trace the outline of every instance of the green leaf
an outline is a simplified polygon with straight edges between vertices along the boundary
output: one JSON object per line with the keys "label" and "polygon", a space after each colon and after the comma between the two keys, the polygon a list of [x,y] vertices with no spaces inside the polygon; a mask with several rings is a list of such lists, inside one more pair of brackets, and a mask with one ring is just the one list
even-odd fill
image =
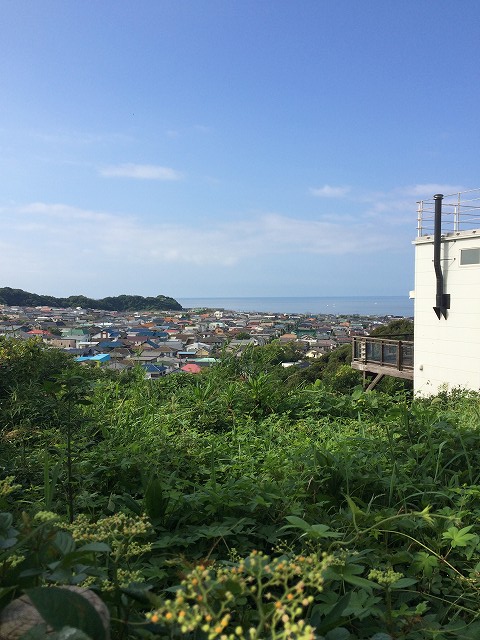
{"label": "green leaf", "polygon": [[380,597],[372,595],[370,590],[361,589],[361,590],[350,591],[351,595],[350,605],[345,612],[345,616],[354,616],[361,619],[367,615],[372,615],[372,614],[376,607],[381,601]]}
{"label": "green leaf", "polygon": [[92,552],[101,552],[99,553],[108,552],[112,551],[109,545],[105,543],[101,542],[91,542],[93,543],[88,543],[77,550],[77,553]]}
{"label": "green leaf", "polygon": [[145,510],[150,518],[153,519],[159,518],[165,515],[165,511],[169,501],[165,499],[163,485],[162,481],[158,478],[152,478],[150,481],[146,490],[144,498]]}
{"label": "green leaf", "polygon": [[125,493],[124,493],[121,498],[126,507],[136,514],[137,515],[141,516],[143,512],[143,510],[140,504],[132,498],[129,494]]}
{"label": "green leaf", "polygon": [[67,626],[80,630],[96,640],[106,640],[106,633],[100,615],[87,599],[77,593],[57,587],[37,587],[26,591],[34,606],[43,618],[56,632]]}
{"label": "green leaf", "polygon": [[133,586],[121,588],[121,592],[126,595],[130,598],[134,600],[143,604],[151,605],[156,601],[156,596],[150,593],[151,586],[146,585],[141,587]]}
{"label": "green leaf", "polygon": [[5,512],[0,513],[0,549],[6,549],[11,547],[15,545],[17,541],[17,536],[19,532],[11,526],[13,522],[12,514]]}
{"label": "green leaf", "polygon": [[350,496],[346,495],[345,497],[349,506],[350,509],[354,517],[358,516],[356,515],[365,516],[365,512],[361,510]]}
{"label": "green leaf", "polygon": [[[290,522],[293,527],[299,528],[304,531],[309,531],[311,527],[306,521],[296,516],[287,516],[286,519],[289,523]],[[292,528],[287,526],[283,528]]]}
{"label": "green leaf", "polygon": [[216,523],[212,523],[211,525],[205,525],[197,528],[197,533],[200,537],[210,539],[212,538],[227,537],[233,534],[235,527],[231,525],[231,527],[221,522]]}
{"label": "green leaf", "polygon": [[7,531],[11,526],[13,522],[13,517],[11,513],[3,512],[1,513],[0,514],[0,532],[3,531]]}
{"label": "green leaf", "polygon": [[379,585],[371,581],[361,577],[349,574],[343,575],[343,579],[347,582],[353,585],[365,588],[366,589],[373,589],[371,588],[379,589],[380,587]]}
{"label": "green leaf", "polygon": [[282,527],[283,530],[294,528],[298,528],[303,531],[305,535],[315,539],[326,538],[335,538],[342,537],[341,534],[330,530],[330,526],[323,524],[317,524],[311,525],[304,520],[296,516],[287,516],[286,519],[292,524]]}
{"label": "green leaf", "polygon": [[330,631],[325,635],[325,640],[348,640],[351,636],[350,632],[346,628],[342,627],[338,627]]}
{"label": "green leaf", "polygon": [[391,589],[402,589],[413,585],[417,583],[419,581],[413,578],[408,578],[404,577],[406,578],[401,578],[391,585]]}
{"label": "green leaf", "polygon": [[311,526],[310,531],[306,534],[314,538],[335,538],[342,537],[342,534],[337,532],[331,531],[329,526],[322,524],[316,524]]}
{"label": "green leaf", "polygon": [[450,527],[447,531],[442,534],[442,538],[449,541],[452,548],[459,547],[466,547],[470,541],[471,541],[477,537],[473,534],[467,533],[472,529],[472,525],[459,529],[454,526]]}
{"label": "green leaf", "polygon": [[6,549],[10,548],[16,544],[17,540],[17,538],[11,537],[8,538],[0,539],[0,549]]}
{"label": "green leaf", "polygon": [[16,588],[16,586],[10,586],[8,587],[0,587],[0,600],[8,594],[15,590]]}
{"label": "green leaf", "polygon": [[327,615],[316,625],[318,633],[323,634],[332,630],[340,624],[346,622],[346,618],[343,618],[343,615],[350,603],[352,592],[350,591],[341,596]]}
{"label": "green leaf", "polygon": [[61,389],[61,385],[58,383],[52,380],[48,379],[44,381],[42,386],[46,393],[53,394],[54,394],[58,393]]}
{"label": "green leaf", "polygon": [[19,577],[22,578],[28,578],[37,576],[42,575],[43,571],[41,568],[34,568],[30,569],[26,569],[20,572]]}
{"label": "green leaf", "polygon": [[422,572],[426,577],[431,577],[433,572],[439,566],[438,560],[436,557],[424,551],[416,552],[413,558],[413,565],[414,569],[418,572]]}
{"label": "green leaf", "polygon": [[72,537],[69,533],[62,531],[58,531],[55,536],[54,543],[55,545],[62,555],[66,555],[74,551],[75,547],[75,543]]}

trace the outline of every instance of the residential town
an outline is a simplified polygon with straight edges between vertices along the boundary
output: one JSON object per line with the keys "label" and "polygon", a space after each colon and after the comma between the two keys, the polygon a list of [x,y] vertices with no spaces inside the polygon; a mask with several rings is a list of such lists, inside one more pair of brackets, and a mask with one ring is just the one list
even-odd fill
{"label": "residential town", "polygon": [[222,310],[209,310],[194,309],[171,312],[147,312],[123,313],[80,308],[20,307],[0,305],[0,335],[20,339],[37,338],[52,346],[70,353],[77,361],[119,371],[139,366],[143,369],[147,378],[156,378],[181,371],[195,374],[215,363],[221,351],[240,353],[248,347],[264,345],[275,339],[284,344],[293,343],[305,362],[316,359],[339,346],[350,342],[353,336],[369,335],[371,330],[390,321],[393,317],[316,315],[250,313]]}

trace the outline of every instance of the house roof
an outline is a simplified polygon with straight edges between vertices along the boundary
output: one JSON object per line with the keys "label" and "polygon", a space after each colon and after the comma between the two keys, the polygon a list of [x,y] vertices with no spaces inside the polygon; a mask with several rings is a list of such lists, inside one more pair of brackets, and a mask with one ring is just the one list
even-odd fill
{"label": "house roof", "polygon": [[168,370],[166,366],[150,363],[144,363],[140,365],[146,372],[151,373],[162,373]]}
{"label": "house roof", "polygon": [[168,353],[174,354],[178,352],[180,350],[176,347],[169,347],[160,345],[158,348],[146,349],[141,352],[141,355],[164,355]]}
{"label": "house roof", "polygon": [[110,369],[122,371],[129,368],[129,366],[123,363],[117,361],[113,361],[106,365],[108,369]]}
{"label": "house roof", "polygon": [[111,341],[106,341],[106,340],[98,343],[97,348],[106,349],[112,349],[120,347],[125,347],[125,341],[121,340]]}
{"label": "house roof", "polygon": [[281,336],[280,337],[280,341],[294,341],[297,339],[297,335],[293,333],[289,333],[291,334],[285,334]]}
{"label": "house roof", "polygon": [[110,354],[106,354],[102,353],[103,354],[99,354],[92,356],[81,356],[74,359],[78,362],[88,361],[105,362],[110,360]]}
{"label": "house roof", "polygon": [[188,372],[188,373],[197,374],[201,372],[201,368],[198,364],[190,363],[186,365],[182,367],[181,366],[181,371]]}

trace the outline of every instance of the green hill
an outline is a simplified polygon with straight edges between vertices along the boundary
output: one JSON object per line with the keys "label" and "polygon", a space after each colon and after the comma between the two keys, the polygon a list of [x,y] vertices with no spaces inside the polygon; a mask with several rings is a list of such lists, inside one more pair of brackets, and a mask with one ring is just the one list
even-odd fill
{"label": "green hill", "polygon": [[0,304],[5,304],[9,306],[47,306],[67,308],[72,307],[79,307],[110,311],[171,310],[182,310],[182,306],[173,298],[162,295],[154,297],[145,297],[137,295],[122,295],[97,299],[93,299],[80,295],[73,295],[66,298],[58,298],[53,296],[36,294],[8,287],[0,288]]}

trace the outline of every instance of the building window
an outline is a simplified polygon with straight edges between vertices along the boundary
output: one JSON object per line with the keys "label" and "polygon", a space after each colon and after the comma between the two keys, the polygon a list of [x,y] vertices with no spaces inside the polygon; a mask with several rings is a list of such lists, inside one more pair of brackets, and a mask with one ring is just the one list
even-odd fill
{"label": "building window", "polygon": [[473,248],[469,249],[465,249],[461,250],[460,265],[469,265],[480,264],[480,248]]}

